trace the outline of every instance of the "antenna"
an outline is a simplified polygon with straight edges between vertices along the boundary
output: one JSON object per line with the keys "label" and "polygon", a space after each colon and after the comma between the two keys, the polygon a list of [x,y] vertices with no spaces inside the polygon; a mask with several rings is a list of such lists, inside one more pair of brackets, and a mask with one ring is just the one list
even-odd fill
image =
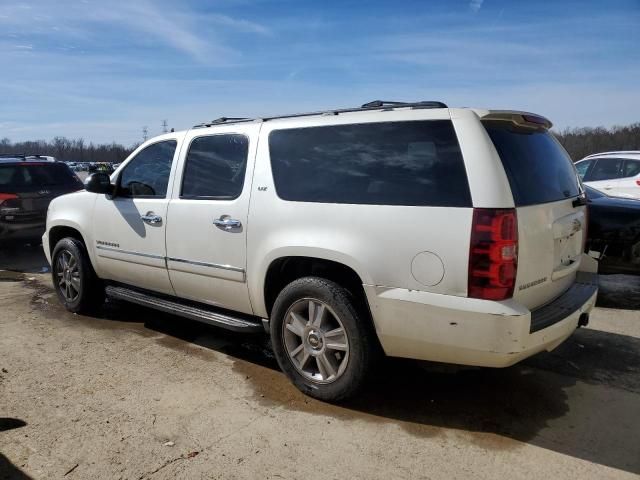
{"label": "antenna", "polygon": [[168,123],[166,119],[162,121],[163,134],[168,132]]}
{"label": "antenna", "polygon": [[148,130],[147,126],[143,126],[142,129],[142,133],[143,141],[146,141],[148,138]]}

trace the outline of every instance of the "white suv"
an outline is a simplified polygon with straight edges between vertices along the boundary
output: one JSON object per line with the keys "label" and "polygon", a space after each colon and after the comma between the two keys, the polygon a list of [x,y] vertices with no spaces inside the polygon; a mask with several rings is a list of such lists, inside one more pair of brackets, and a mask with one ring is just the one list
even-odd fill
{"label": "white suv", "polygon": [[279,363],[295,385],[310,396],[335,401],[352,396],[372,372],[379,354],[459,364],[505,367],[541,351],[555,348],[587,320],[597,294],[596,274],[583,252],[586,233],[585,199],[571,160],[549,131],[550,121],[524,112],[450,108],[439,102],[400,103],[375,101],[358,108],[257,119],[221,119],[184,131],[162,135],[140,145],[111,177],[99,172],[88,178],[85,191],[61,197],[51,202],[43,244],[58,295],[68,310],[75,312],[97,308],[105,294],[236,331],[254,332],[267,328]]}
{"label": "white suv", "polygon": [[579,161],[575,165],[580,177],[585,184],[602,191],[608,195],[615,196],[640,199],[640,151],[619,151],[615,152],[608,152],[590,155]]}

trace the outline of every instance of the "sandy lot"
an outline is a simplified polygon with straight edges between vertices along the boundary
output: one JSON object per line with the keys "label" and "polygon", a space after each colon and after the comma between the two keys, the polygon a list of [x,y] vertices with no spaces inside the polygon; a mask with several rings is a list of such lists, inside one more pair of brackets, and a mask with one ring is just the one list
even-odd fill
{"label": "sandy lot", "polygon": [[620,276],[603,278],[601,296],[589,328],[580,329],[556,351],[542,354],[514,367],[501,370],[455,368],[389,359],[370,388],[356,401],[337,407],[304,397],[279,373],[265,337],[245,337],[123,303],[110,302],[98,318],[70,315],[60,307],[52,291],[44,260],[37,247],[0,251],[0,268],[24,273],[0,272],[0,478],[20,479],[174,479],[253,479],[450,478],[637,478],[640,473],[640,312],[640,279]]}

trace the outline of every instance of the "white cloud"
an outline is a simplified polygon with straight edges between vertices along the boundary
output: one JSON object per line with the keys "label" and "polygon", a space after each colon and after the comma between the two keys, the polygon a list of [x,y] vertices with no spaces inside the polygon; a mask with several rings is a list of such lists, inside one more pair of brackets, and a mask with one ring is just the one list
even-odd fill
{"label": "white cloud", "polygon": [[474,12],[478,12],[481,8],[484,0],[470,0],[469,4],[469,8]]}

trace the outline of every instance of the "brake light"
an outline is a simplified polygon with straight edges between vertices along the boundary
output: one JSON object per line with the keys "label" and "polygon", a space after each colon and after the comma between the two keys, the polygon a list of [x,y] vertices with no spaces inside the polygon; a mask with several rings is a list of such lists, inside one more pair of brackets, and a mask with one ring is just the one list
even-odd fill
{"label": "brake light", "polygon": [[636,183],[639,187],[640,185],[640,180],[636,180]]}
{"label": "brake light", "polygon": [[517,219],[515,209],[474,209],[470,246],[468,288],[468,297],[492,300],[502,300],[512,297],[514,288],[517,266]]}
{"label": "brake light", "polygon": [[0,206],[5,200],[17,199],[18,197],[17,195],[9,193],[0,193]]}

